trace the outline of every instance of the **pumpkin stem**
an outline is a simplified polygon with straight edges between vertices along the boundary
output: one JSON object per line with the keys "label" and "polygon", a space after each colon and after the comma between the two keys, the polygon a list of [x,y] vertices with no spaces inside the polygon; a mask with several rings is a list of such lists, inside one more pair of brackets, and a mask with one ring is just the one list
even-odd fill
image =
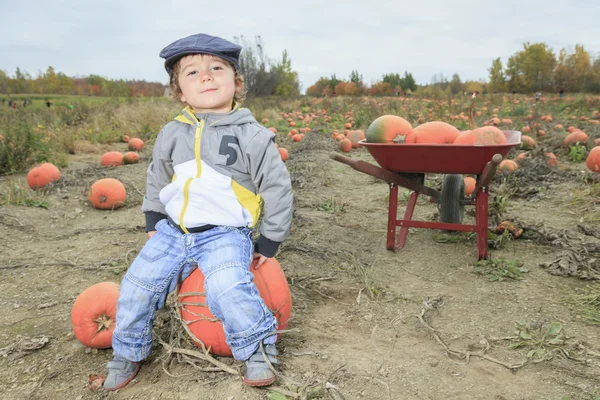
{"label": "pumpkin stem", "polygon": [[404,135],[398,135],[391,141],[394,143],[405,143],[406,139],[406,136]]}
{"label": "pumpkin stem", "polygon": [[100,196],[100,203],[102,203],[106,202],[107,199],[106,196]]}
{"label": "pumpkin stem", "polygon": [[113,321],[110,317],[105,314],[103,314],[97,318],[94,322],[98,324],[98,327],[96,333],[97,333],[103,330],[108,330],[110,327]]}

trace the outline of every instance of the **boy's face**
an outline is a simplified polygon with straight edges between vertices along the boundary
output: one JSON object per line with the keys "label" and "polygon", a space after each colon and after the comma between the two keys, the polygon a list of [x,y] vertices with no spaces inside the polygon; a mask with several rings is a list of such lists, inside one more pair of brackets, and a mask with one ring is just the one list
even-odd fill
{"label": "boy's face", "polygon": [[215,56],[204,54],[193,54],[182,58],[179,62],[179,75],[178,82],[182,92],[181,101],[185,102],[193,108],[195,112],[220,112],[222,113],[231,111],[233,99],[236,87],[236,83],[234,78],[235,74],[234,70],[229,63]]}

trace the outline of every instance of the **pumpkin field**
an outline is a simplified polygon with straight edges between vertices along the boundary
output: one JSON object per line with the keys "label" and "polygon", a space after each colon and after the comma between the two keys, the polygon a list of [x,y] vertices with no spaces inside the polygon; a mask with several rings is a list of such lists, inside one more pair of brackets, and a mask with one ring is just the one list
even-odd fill
{"label": "pumpkin field", "polygon": [[[538,101],[530,95],[489,94],[434,98],[413,97],[257,98],[244,102],[260,123],[276,133],[276,142],[290,174],[294,191],[294,214],[291,233],[275,257],[286,277],[266,269],[263,283],[274,299],[288,286],[292,298],[271,306],[287,320],[278,342],[281,363],[275,385],[258,390],[242,383],[243,362],[206,351],[192,339],[181,304],[196,304],[198,296],[185,303],[173,293],[155,319],[153,349],[133,383],[114,393],[101,389],[106,363],[112,359],[110,332],[119,283],[146,241],[145,218],[140,209],[154,140],[163,125],[178,115],[180,106],[163,97],[142,100],[67,98],[55,101],[51,108],[35,103],[28,108],[0,109],[0,238],[0,391],[2,399],[221,399],[233,400],[334,399],[494,399],[600,400],[600,95],[544,96]],[[510,150],[489,183],[487,260],[478,261],[477,238],[473,232],[409,228],[404,249],[387,250],[389,183],[333,160],[331,152],[378,165],[360,140],[385,142],[391,147],[417,144],[484,145],[506,140],[502,131],[520,131],[521,143]],[[440,208],[424,193],[417,198],[413,220],[440,221]],[[411,199],[409,189],[398,187],[398,219]],[[445,175],[427,173],[424,184],[441,191]],[[475,224],[475,207],[465,204],[463,224]],[[477,176],[464,174],[465,197],[475,188]]]}

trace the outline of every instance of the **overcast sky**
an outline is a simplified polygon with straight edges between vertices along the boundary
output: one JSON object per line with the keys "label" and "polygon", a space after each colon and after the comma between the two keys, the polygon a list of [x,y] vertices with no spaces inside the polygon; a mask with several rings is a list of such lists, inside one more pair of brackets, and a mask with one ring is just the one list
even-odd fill
{"label": "overcast sky", "polygon": [[486,78],[493,59],[500,56],[504,64],[526,42],[544,42],[557,52],[563,47],[572,50],[576,44],[581,44],[596,57],[600,51],[600,0],[511,0],[497,1],[437,0],[393,1],[313,0],[287,1],[256,0],[250,1],[220,0],[205,1],[127,0],[104,1],[68,0],[0,0],[0,68],[13,76],[17,66],[35,76],[50,65],[69,76],[96,74],[109,78],[142,79],[167,83],[167,76],[158,54],[162,48],[178,38],[201,32],[233,40],[234,36],[261,36],[268,56],[276,62],[286,48],[304,90],[321,77],[336,74],[338,78],[347,78],[354,68],[362,74],[366,83],[374,82],[389,72],[411,72],[418,83],[430,82],[434,74],[442,73],[449,78],[457,71],[463,80]]}

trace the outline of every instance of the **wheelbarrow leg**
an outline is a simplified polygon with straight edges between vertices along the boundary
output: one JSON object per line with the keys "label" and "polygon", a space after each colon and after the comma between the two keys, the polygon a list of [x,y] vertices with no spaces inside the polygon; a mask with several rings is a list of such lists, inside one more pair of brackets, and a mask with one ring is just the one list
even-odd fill
{"label": "wheelbarrow leg", "polygon": [[394,245],[395,239],[395,235],[397,223],[397,215],[398,193],[398,186],[393,183],[389,183],[390,190],[389,197],[388,223],[387,238],[387,242],[386,246],[388,250],[395,250]]}
{"label": "wheelbarrow leg", "polygon": [[[412,215],[414,210],[419,193],[414,191],[410,195],[407,207],[406,208],[404,218],[405,221],[409,221],[412,219]],[[399,235],[398,239],[397,244],[398,249],[402,249],[405,243],[409,228],[406,226],[402,226]]]}
{"label": "wheelbarrow leg", "polygon": [[488,196],[487,187],[483,187],[476,195],[476,214],[477,238],[478,260],[488,259]]}

